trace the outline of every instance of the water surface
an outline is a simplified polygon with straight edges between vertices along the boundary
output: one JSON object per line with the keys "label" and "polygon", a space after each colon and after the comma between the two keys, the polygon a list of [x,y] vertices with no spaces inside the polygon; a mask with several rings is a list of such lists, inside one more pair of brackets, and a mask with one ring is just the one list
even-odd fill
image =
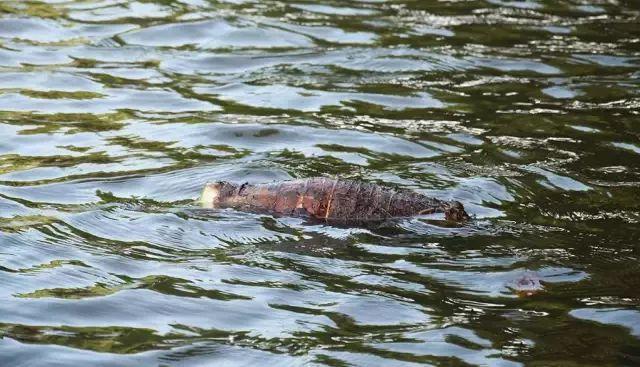
{"label": "water surface", "polygon": [[[640,9],[634,1],[407,1],[269,1],[235,0],[1,1],[0,6],[0,359],[2,365],[51,366],[629,366],[640,364]],[[314,176],[343,177],[390,185],[463,202],[475,219],[459,227],[435,218],[411,218],[372,228],[340,228],[293,218],[199,209],[193,202],[207,180],[263,182]],[[530,280],[538,292],[522,297],[523,280]]]}

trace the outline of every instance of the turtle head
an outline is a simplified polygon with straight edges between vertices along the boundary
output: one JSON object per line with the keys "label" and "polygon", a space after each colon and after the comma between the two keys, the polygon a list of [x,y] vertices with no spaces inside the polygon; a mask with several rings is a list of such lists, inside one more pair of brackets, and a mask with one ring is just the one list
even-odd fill
{"label": "turtle head", "polygon": [[470,219],[470,217],[464,209],[464,206],[460,202],[456,201],[451,201],[447,206],[445,210],[445,219],[453,221],[465,221]]}

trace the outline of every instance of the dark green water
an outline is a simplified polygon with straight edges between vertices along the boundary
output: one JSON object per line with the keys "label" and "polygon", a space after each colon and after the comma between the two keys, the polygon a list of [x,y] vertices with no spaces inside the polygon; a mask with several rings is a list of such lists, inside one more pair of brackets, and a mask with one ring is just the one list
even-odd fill
{"label": "dark green water", "polygon": [[[0,366],[639,366],[640,358],[640,3],[625,0],[525,1],[344,1],[322,2],[228,0],[0,1]],[[346,177],[393,185],[463,202],[476,219],[460,227],[432,218],[406,219],[377,228],[336,228],[290,218],[198,209],[194,202],[206,181],[221,180],[260,182],[315,176]],[[518,297],[514,289],[521,277],[539,278],[543,289],[531,297]]]}

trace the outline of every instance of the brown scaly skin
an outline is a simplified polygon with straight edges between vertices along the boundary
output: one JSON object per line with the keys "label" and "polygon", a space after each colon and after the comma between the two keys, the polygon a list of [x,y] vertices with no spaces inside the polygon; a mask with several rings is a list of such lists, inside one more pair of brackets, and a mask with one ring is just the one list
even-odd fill
{"label": "brown scaly skin", "polygon": [[456,201],[443,201],[406,190],[399,191],[369,183],[341,179],[312,178],[301,180],[296,180],[267,184],[251,185],[247,183],[240,185],[223,181],[206,185],[202,198],[204,207],[219,208],[233,208],[250,212],[267,213],[286,216],[304,216],[335,223],[362,223],[380,221],[392,218],[434,213],[444,213],[447,220],[454,221],[462,221],[470,219],[462,204]]}

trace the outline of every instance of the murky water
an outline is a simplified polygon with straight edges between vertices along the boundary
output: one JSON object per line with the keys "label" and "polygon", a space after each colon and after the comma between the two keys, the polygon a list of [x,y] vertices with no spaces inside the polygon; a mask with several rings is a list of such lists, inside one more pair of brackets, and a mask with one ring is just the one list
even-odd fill
{"label": "murky water", "polygon": [[[569,366],[640,365],[640,4],[627,0],[523,1],[390,1],[378,0],[315,2],[245,0],[105,1],[0,1],[0,364],[10,366],[418,366]],[[205,182],[215,180],[262,182],[321,175],[346,177],[393,185],[463,202],[476,219],[460,227],[432,218],[412,218],[373,228],[338,228],[291,218],[198,209],[194,202]]]}

